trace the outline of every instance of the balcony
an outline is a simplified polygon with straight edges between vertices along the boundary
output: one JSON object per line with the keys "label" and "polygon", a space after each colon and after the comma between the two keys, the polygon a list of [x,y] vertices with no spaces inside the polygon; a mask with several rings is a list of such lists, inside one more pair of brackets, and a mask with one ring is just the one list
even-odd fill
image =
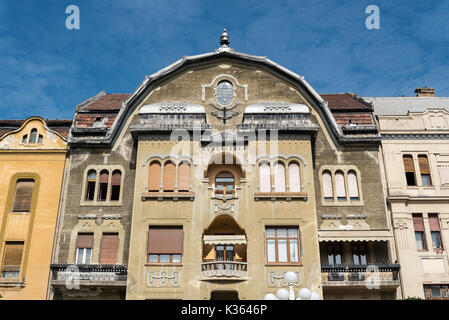
{"label": "balcony", "polygon": [[323,287],[349,287],[353,288],[358,287],[362,287],[374,289],[387,288],[397,288],[399,285],[399,276],[400,264],[372,264],[370,265],[324,265],[321,267],[322,277],[322,283]]}
{"label": "balcony", "polygon": [[247,278],[248,274],[247,273],[247,262],[223,261],[216,261],[212,262],[202,262],[202,274],[204,278],[214,278],[222,280],[225,279],[237,279],[241,280]]}
{"label": "balcony", "polygon": [[50,266],[52,273],[52,285],[57,286],[66,286],[71,284],[74,285],[78,284],[81,286],[127,286],[127,267],[122,265],[80,265],[58,264],[53,264]]}

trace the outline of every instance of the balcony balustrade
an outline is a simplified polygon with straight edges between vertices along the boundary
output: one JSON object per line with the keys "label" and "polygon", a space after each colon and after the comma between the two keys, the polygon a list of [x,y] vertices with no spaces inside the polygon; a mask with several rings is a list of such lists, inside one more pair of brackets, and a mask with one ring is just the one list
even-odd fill
{"label": "balcony balustrade", "polygon": [[370,265],[324,265],[321,267],[322,277],[322,283],[324,287],[357,287],[386,288],[397,288],[399,285],[399,276],[400,264],[372,264]]}
{"label": "balcony balustrade", "polygon": [[50,268],[52,272],[52,285],[67,285],[68,283],[75,284],[75,280],[80,285],[95,285],[118,286],[126,286],[127,282],[127,267],[122,265],[81,265],[59,264],[52,264]]}
{"label": "balcony balustrade", "polygon": [[247,277],[247,262],[221,261],[215,261],[213,262],[202,262],[202,275],[206,278],[234,279],[245,278]]}

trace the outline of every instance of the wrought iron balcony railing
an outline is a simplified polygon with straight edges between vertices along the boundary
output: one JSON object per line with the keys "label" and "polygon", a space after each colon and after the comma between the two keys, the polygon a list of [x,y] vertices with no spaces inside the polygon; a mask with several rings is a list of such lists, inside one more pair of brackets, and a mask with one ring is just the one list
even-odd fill
{"label": "wrought iron balcony railing", "polygon": [[126,285],[127,279],[127,267],[122,265],[96,265],[88,264],[90,265],[62,264],[53,264],[50,266],[52,273],[52,284],[56,285],[59,284],[65,284],[69,281],[79,281],[79,285],[90,285],[94,283],[108,285]]}

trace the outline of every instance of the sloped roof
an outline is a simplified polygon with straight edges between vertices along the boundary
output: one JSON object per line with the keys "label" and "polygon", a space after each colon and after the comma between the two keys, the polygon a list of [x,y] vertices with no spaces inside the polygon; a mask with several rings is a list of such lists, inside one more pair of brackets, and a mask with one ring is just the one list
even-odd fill
{"label": "sloped roof", "polygon": [[116,111],[118,112],[121,108],[123,102],[129,98],[130,94],[108,94],[102,91],[95,96],[88,99],[76,107],[76,111]]}
{"label": "sloped roof", "polygon": [[428,109],[444,109],[449,111],[449,97],[362,97],[366,101],[372,102],[374,106],[374,115],[406,115],[410,112],[423,112]]}
{"label": "sloped roof", "polygon": [[324,100],[328,101],[328,107],[334,112],[351,110],[352,111],[356,110],[363,111],[373,111],[373,107],[366,101],[362,98],[355,95],[351,93],[337,93],[335,94],[321,94],[321,96]]}

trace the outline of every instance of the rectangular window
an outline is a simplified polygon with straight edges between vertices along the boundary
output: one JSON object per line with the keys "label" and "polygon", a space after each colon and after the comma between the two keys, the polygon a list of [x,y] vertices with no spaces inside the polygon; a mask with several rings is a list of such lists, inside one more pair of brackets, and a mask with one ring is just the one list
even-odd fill
{"label": "rectangular window", "polygon": [[18,279],[19,277],[21,267],[23,251],[24,247],[24,242],[6,242],[5,244],[3,257],[2,262],[2,278],[11,279]]}
{"label": "rectangular window", "polygon": [[366,243],[362,243],[358,244],[352,244],[352,248],[353,262],[354,265],[366,265],[368,264],[367,259],[367,248]]}
{"label": "rectangular window", "polygon": [[14,201],[13,208],[12,212],[30,212],[33,192],[34,186],[34,180],[21,179],[17,181]]}
{"label": "rectangular window", "polygon": [[92,252],[94,238],[94,235],[90,233],[86,234],[78,234],[77,240],[76,263],[77,264],[91,264]]}
{"label": "rectangular window", "polygon": [[337,265],[342,264],[342,256],[341,251],[342,253],[341,245],[338,243],[331,243],[333,244],[328,244],[327,248],[328,260],[328,264],[331,265]]}
{"label": "rectangular window", "polygon": [[417,250],[422,251],[428,250],[427,249],[425,237],[424,230],[424,226],[422,214],[413,214],[412,217],[413,217],[413,221],[414,227]]}
{"label": "rectangular window", "polygon": [[407,186],[416,186],[415,172],[414,163],[412,155],[404,155],[403,158],[404,167],[405,171]]}
{"label": "rectangular window", "polygon": [[103,234],[102,239],[101,249],[100,264],[116,264],[117,260],[117,256],[119,247],[119,238],[118,234]]}
{"label": "rectangular window", "polygon": [[427,156],[425,155],[418,155],[418,160],[420,169],[422,184],[424,186],[431,186],[432,184],[430,173],[430,170]]}
{"label": "rectangular window", "polygon": [[431,300],[448,300],[449,298],[449,285],[445,285],[433,284],[431,285],[424,285],[424,291],[426,299]]}
{"label": "rectangular window", "polygon": [[437,250],[443,248],[442,243],[438,214],[429,214],[428,216],[429,220],[429,224],[433,246],[433,249]]}
{"label": "rectangular window", "polygon": [[182,250],[183,246],[183,227],[149,227],[148,246],[148,263],[181,263]]}
{"label": "rectangular window", "polygon": [[299,231],[297,227],[285,227],[283,228],[266,228],[266,237],[267,255],[267,259],[268,263],[299,263]]}

